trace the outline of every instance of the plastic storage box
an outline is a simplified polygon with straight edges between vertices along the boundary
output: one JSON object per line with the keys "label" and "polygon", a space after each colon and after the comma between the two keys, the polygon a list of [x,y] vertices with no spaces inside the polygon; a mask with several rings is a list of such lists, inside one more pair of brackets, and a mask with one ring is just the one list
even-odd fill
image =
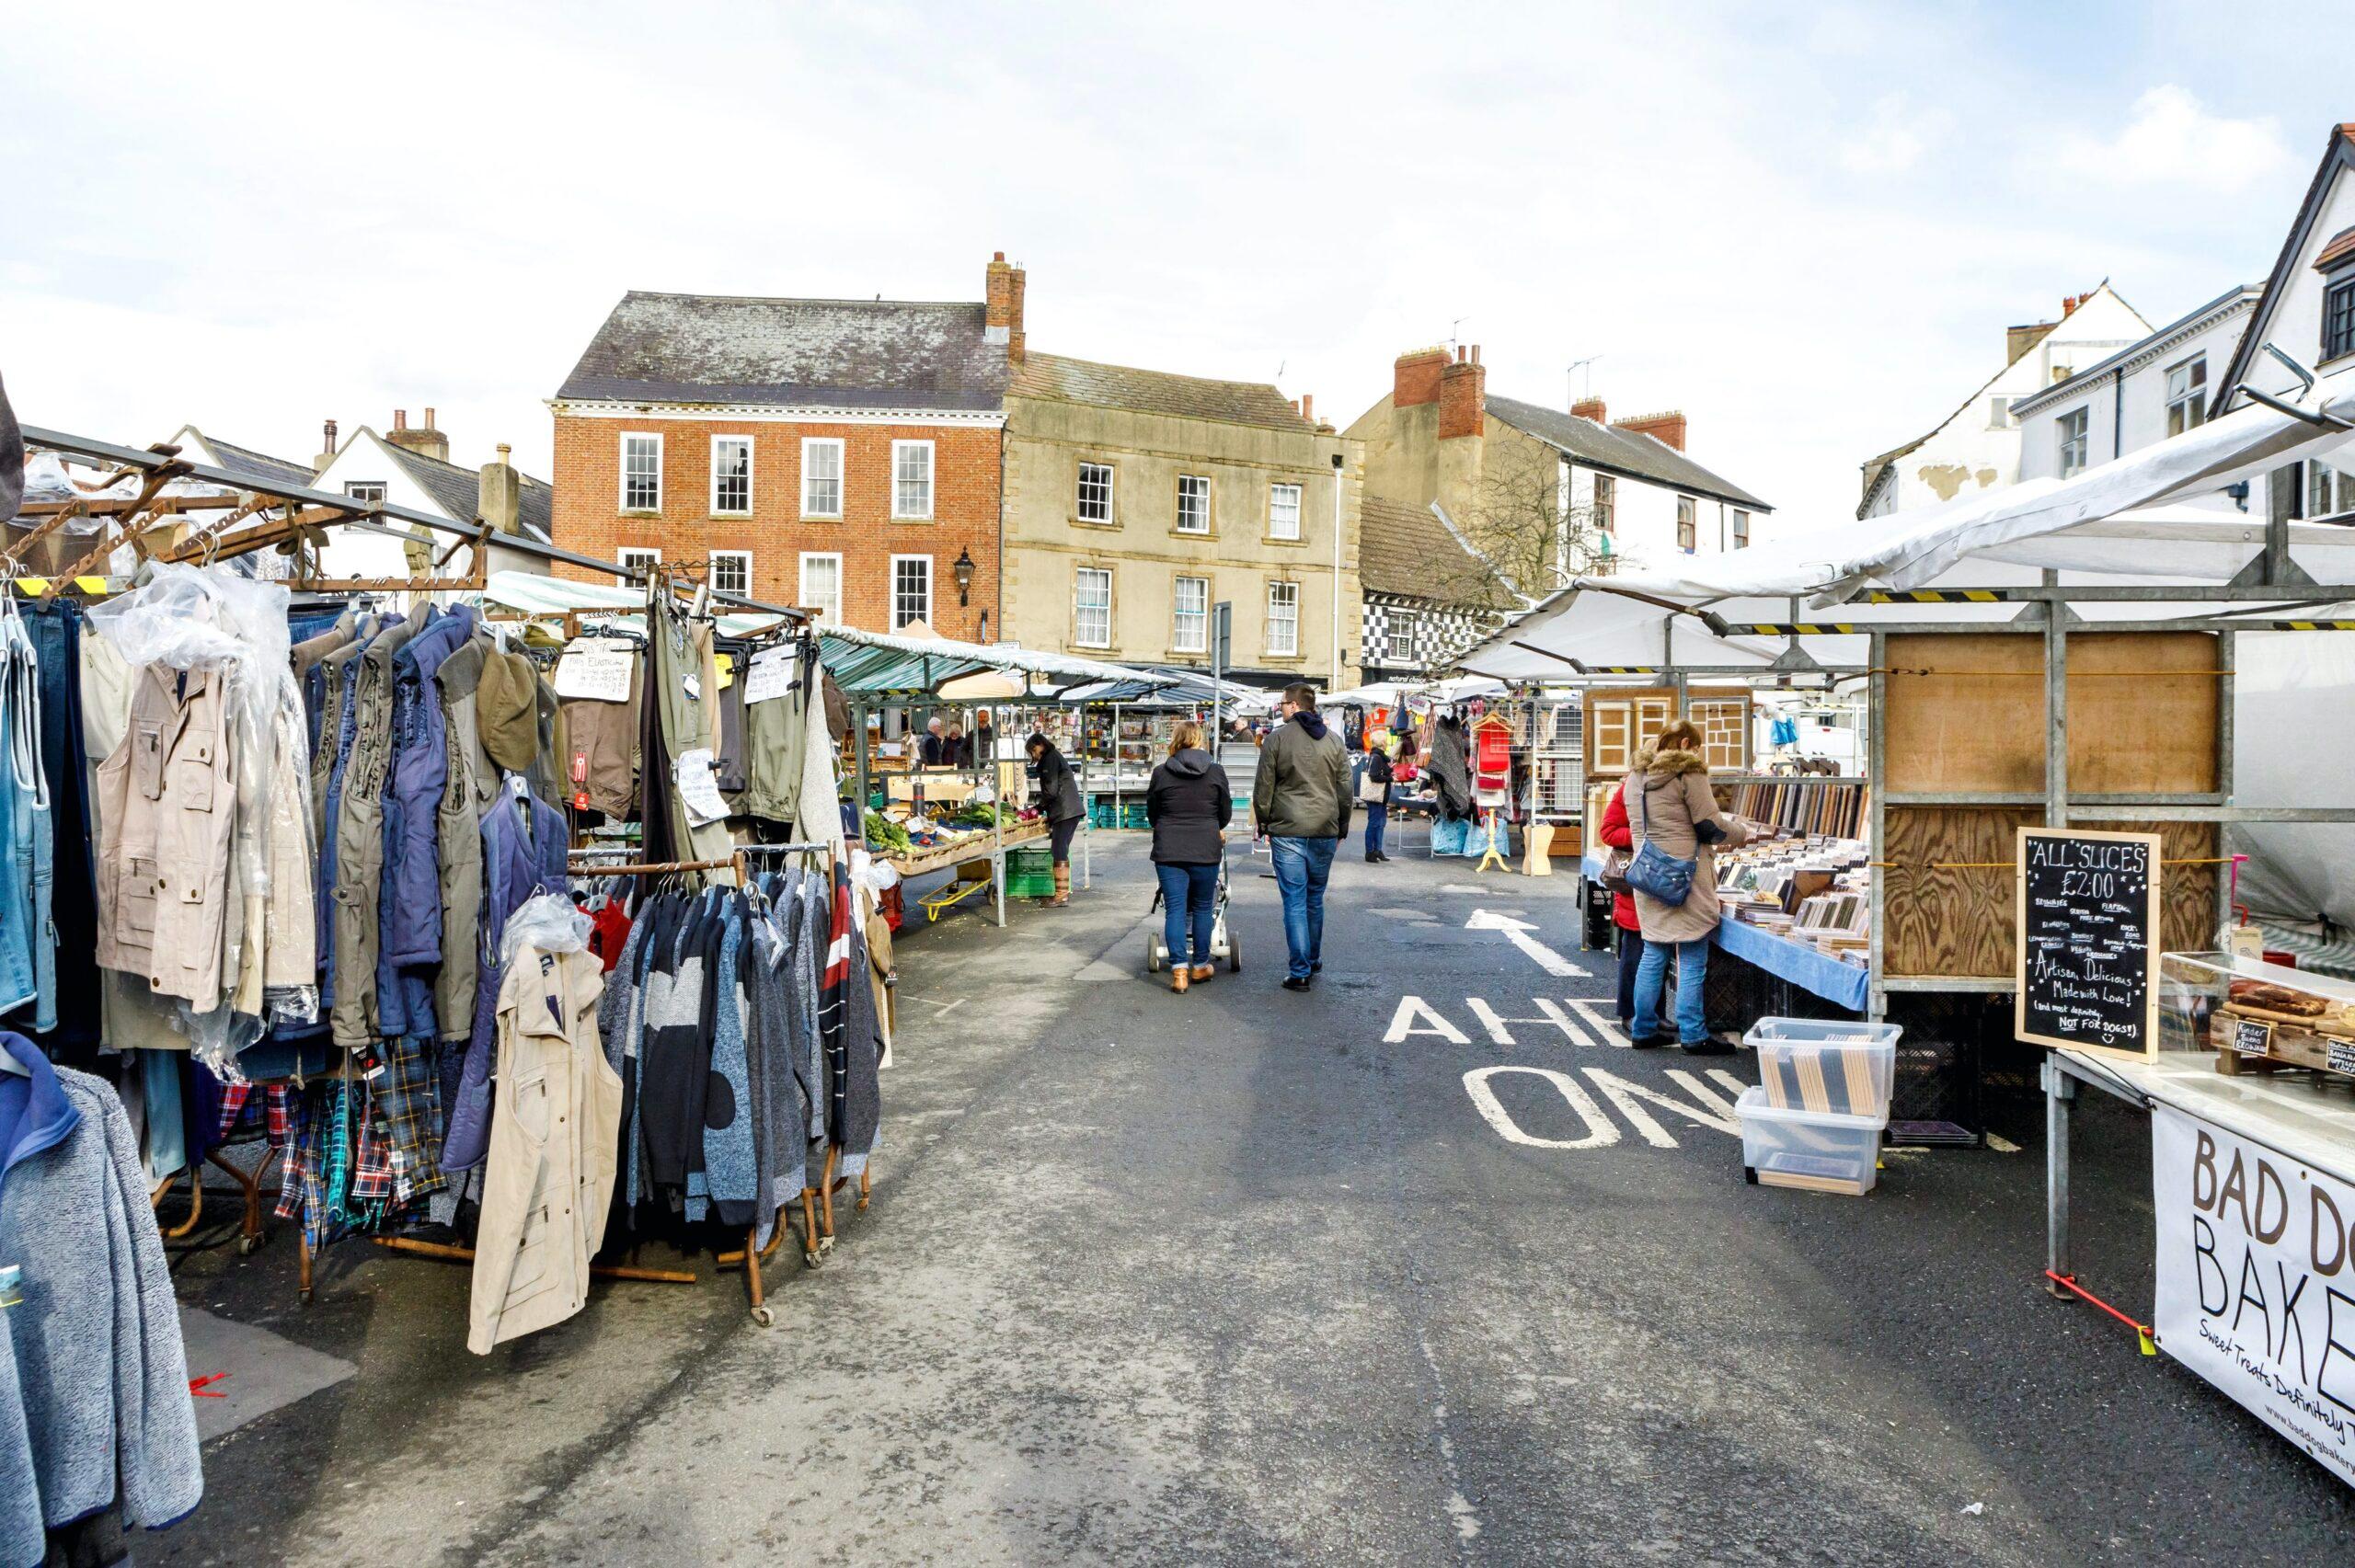
{"label": "plastic storage box", "polygon": [[1005,897],[1025,898],[1051,896],[1054,890],[1051,851],[1044,847],[1025,845],[1009,851],[1007,856]]}
{"label": "plastic storage box", "polygon": [[1770,1104],[1763,1085],[1746,1088],[1737,1104],[1747,1177],[1752,1183],[1862,1196],[1876,1185],[1884,1116],[1859,1116],[1779,1107]]}
{"label": "plastic storage box", "polygon": [[1902,1026],[1890,1024],[1767,1017],[1760,1020],[1743,1038],[1757,1054],[1765,1104],[1777,1108],[1862,1116],[1884,1122],[1889,1113],[1896,1047]]}

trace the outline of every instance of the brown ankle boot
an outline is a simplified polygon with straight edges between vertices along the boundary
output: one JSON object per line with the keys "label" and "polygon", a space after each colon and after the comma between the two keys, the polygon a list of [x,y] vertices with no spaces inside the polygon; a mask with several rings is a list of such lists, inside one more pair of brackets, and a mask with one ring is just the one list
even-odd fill
{"label": "brown ankle boot", "polygon": [[1212,979],[1215,972],[1212,965],[1200,965],[1192,967],[1190,976],[1193,982],[1200,983]]}
{"label": "brown ankle boot", "polygon": [[1189,972],[1187,967],[1180,966],[1172,971],[1171,989],[1175,993],[1183,994],[1189,990]]}
{"label": "brown ankle boot", "polygon": [[1068,863],[1053,866],[1054,895],[1047,902],[1047,907],[1057,908],[1067,906],[1069,902],[1071,885],[1071,874]]}

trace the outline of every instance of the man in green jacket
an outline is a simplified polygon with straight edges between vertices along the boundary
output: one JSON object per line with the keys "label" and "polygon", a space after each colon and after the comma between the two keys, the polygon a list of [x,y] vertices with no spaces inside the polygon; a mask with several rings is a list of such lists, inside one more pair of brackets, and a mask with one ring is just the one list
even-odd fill
{"label": "man in green jacket", "polygon": [[1328,729],[1316,711],[1315,688],[1304,683],[1288,685],[1278,706],[1279,725],[1262,745],[1253,792],[1255,831],[1270,839],[1271,858],[1282,901],[1290,967],[1283,988],[1301,992],[1311,989],[1313,975],[1320,969],[1325,890],[1337,846],[1349,831],[1351,803],[1350,761],[1344,742]]}

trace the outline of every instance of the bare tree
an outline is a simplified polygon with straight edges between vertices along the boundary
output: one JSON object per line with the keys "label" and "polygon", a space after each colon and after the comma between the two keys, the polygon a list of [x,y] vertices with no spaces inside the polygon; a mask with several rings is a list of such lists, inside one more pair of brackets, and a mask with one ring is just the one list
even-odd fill
{"label": "bare tree", "polygon": [[1630,562],[1614,553],[1592,504],[1572,505],[1565,490],[1562,464],[1553,450],[1534,441],[1507,443],[1490,441],[1479,480],[1471,494],[1447,511],[1447,519],[1468,553],[1434,566],[1430,598],[1442,608],[1468,615],[1485,625],[1568,586],[1573,577],[1623,570]]}

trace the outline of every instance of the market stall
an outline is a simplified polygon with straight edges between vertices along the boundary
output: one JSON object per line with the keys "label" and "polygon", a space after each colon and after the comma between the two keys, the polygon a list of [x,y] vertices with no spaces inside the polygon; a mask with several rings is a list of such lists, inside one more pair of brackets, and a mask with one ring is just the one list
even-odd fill
{"label": "market stall", "polygon": [[[844,853],[815,641],[799,612],[718,593],[676,571],[637,571],[514,535],[498,548],[637,586],[484,570],[495,496],[476,526],[42,429],[26,435],[64,479],[11,555],[97,517],[75,571],[12,581],[0,628],[24,671],[6,688],[23,757],[39,757],[42,827],[66,810],[90,822],[91,855],[47,853],[52,874],[11,895],[38,990],[0,1004],[55,1067],[104,1072],[127,1104],[155,1204],[185,1183],[193,1230],[210,1168],[233,1175],[244,1202],[241,1251],[263,1240],[264,1176],[279,1169],[278,1217],[299,1222],[304,1300],[317,1255],[349,1239],[471,1266],[476,1350],[577,1312],[591,1277],[692,1285],[693,1268],[648,1269],[613,1255],[650,1238],[745,1268],[753,1315],[769,1322],[759,1268],[797,1220],[813,1266],[832,1249],[833,1191],[869,1180],[889,1002],[855,854]],[[309,562],[324,527],[380,529],[434,546],[471,539],[477,564],[451,578],[323,579]],[[580,1204],[579,1233],[553,1239],[514,1202],[558,1155],[516,1129],[554,1111],[580,1126],[566,1171],[615,1192]],[[515,1263],[531,1247],[562,1246],[578,1260],[562,1286],[522,1304]],[[722,1081],[735,1115],[706,1116],[706,1092]]]}
{"label": "market stall", "polygon": [[[2338,417],[2355,405],[2355,382],[2343,374],[2316,387],[2303,416],[2255,406],[2064,484],[2039,482],[1903,517],[1683,565],[1675,576],[1585,579],[1463,657],[1465,670],[1515,682],[1573,681],[1629,709],[1628,741],[1639,745],[1641,717],[1694,716],[1711,684],[1806,692],[1863,686],[1867,785],[1797,780],[1818,798],[1799,815],[1821,823],[1844,815],[1837,791],[1855,790],[1851,838],[1809,830],[1807,848],[1856,863],[1811,898],[1864,959],[1863,1015],[1910,1019],[1912,1065],[1960,1076],[2013,987],[2012,837],[2020,824],[2083,822],[2159,832],[2171,865],[2165,940],[2177,950],[2211,946],[2233,898],[2235,852],[2252,856],[2250,883],[2335,892],[2349,884],[2316,865],[2315,834],[2355,812],[2320,800],[2280,748],[2251,746],[2238,682],[2253,668],[2280,672],[2300,647],[2335,643],[2329,606],[2354,595],[2354,543],[2342,529],[2220,511],[2214,490],[2249,474],[2347,443]],[[2299,692],[2316,718],[2345,704],[2347,683]],[[1740,933],[1737,944],[1768,958],[1797,956]],[[2342,829],[2324,866],[2350,861]],[[2302,834],[2293,854],[2277,853],[2285,828]],[[1913,1119],[1959,1124],[1947,1109]]]}
{"label": "market stall", "polygon": [[[954,871],[952,884],[924,898],[932,918],[969,897],[989,896],[997,925],[1005,925],[1006,898],[1025,892],[1013,856],[1049,836],[1046,823],[1020,814],[1014,804],[1023,791],[1023,738],[1035,731],[1054,738],[1072,735],[1085,709],[1065,702],[1076,692],[1109,691],[1121,697],[1209,703],[1217,689],[1207,677],[1185,671],[1143,670],[1072,655],[832,626],[822,633],[825,666],[847,704],[850,753],[845,761],[867,837],[890,840],[884,861],[904,879]],[[994,674],[1015,678],[1021,694],[990,698],[992,752],[935,766],[896,755],[879,768],[875,727],[887,709],[916,734],[957,682]],[[1092,849],[1084,825],[1079,837],[1080,886],[1092,885]],[[974,817],[931,808],[940,803],[988,813],[986,825]],[[886,779],[884,800],[879,806],[873,785],[878,775]]]}

